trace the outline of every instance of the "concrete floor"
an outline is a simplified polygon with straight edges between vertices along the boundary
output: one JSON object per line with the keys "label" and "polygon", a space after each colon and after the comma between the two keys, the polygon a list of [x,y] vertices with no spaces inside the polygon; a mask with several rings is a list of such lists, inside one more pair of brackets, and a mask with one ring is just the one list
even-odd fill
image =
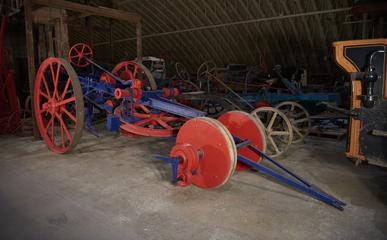
{"label": "concrete floor", "polygon": [[42,141],[34,141],[30,138],[0,137],[0,239],[94,239],[223,239],[377,239],[387,239],[387,170],[372,166],[356,167],[343,156],[344,145],[335,141],[308,139],[306,144],[294,145],[282,162],[316,185],[348,203],[344,211],[340,211],[251,171],[236,174],[229,183],[219,189],[203,190],[193,186],[181,188],[170,185],[170,167],[153,159],[154,154],[168,154],[172,143],[164,140],[146,138],[132,139],[106,134],[98,139],[84,132],[82,140],[73,153],[60,156],[49,151]]}

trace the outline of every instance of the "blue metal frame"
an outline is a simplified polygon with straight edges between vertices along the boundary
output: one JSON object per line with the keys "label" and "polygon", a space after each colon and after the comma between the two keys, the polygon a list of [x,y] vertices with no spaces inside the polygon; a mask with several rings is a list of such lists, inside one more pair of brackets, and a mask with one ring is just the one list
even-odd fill
{"label": "blue metal frame", "polygon": [[[114,85],[103,81],[99,81],[99,74],[97,75],[93,68],[92,73],[82,73],[78,75],[79,80],[81,85],[84,98],[86,101],[86,129],[90,130],[93,134],[97,135],[95,128],[92,125],[92,121],[94,108],[105,111],[110,115],[114,115],[114,110],[112,106],[105,104],[107,100],[111,100],[115,98],[114,93],[116,89],[128,89],[132,94],[131,84],[132,86],[132,81],[124,81],[90,59],[86,59],[92,66],[97,68],[99,73],[104,72],[117,81]],[[163,90],[156,90],[152,91],[143,91],[140,98],[136,103],[151,107],[153,113],[166,112],[185,118],[191,118],[205,116],[206,113],[186,106],[181,104],[177,103],[173,97],[169,98],[163,97]],[[107,125],[107,129],[111,131],[118,131],[119,127],[117,128],[117,119],[122,119],[130,124],[140,120],[133,116],[134,107],[132,105],[129,112],[128,103],[135,104],[131,93],[129,97],[124,97],[121,102],[122,112],[122,116],[108,116]],[[122,121],[118,121],[120,125]]]}
{"label": "blue metal frame", "polygon": [[[242,162],[263,173],[272,177],[280,182],[295,188],[313,197],[314,198],[334,207],[342,211],[346,203],[345,203],[330,195],[315,186],[314,186],[301,177],[294,173],[290,170],[278,162],[271,158],[254,146],[252,145],[250,140],[244,140],[234,135],[233,134],[234,141],[236,145],[237,149],[246,148],[246,147],[253,152],[274,165],[276,167],[280,169],[284,174],[277,172],[270,168],[264,166],[260,163],[257,163],[245,157],[238,154],[237,159]],[[163,161],[172,165],[172,183],[175,184],[177,183],[177,175],[179,160],[178,158],[174,158],[162,156],[156,156],[156,159]]]}
{"label": "blue metal frame", "polygon": [[328,92],[326,93],[303,93],[301,89],[299,89],[292,83],[287,79],[283,77],[279,72],[278,74],[282,82],[286,87],[286,89],[282,90],[281,89],[265,88],[257,92],[251,93],[245,93],[239,96],[237,96],[231,92],[228,95],[236,102],[240,103],[242,106],[247,104],[239,98],[241,97],[248,103],[253,105],[257,102],[262,100],[266,101],[270,104],[275,104],[279,102],[286,101],[316,102],[335,102],[340,105],[341,101],[341,97],[339,93]]}

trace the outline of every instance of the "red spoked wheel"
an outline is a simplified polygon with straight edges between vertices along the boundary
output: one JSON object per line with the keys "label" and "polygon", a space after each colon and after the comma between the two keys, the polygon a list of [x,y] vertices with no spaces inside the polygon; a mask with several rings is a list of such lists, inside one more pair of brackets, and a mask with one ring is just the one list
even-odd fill
{"label": "red spoked wheel", "polygon": [[205,117],[199,117],[187,121],[182,127],[177,135],[176,144],[171,150],[170,157],[179,158],[180,162],[178,166],[178,180],[177,184],[181,186],[192,184],[202,188],[213,188],[222,186],[227,182],[234,172],[237,162],[237,150],[230,133],[219,121]]}
{"label": "red spoked wheel", "polygon": [[[115,109],[115,115],[121,116],[121,120],[122,124],[120,127],[123,132],[142,136],[159,137],[170,137],[176,135],[180,127],[186,120],[185,118],[178,117],[162,112],[155,111],[148,107],[142,104],[135,104],[133,115],[136,118],[140,120],[132,124],[126,121],[122,111],[121,105]],[[130,107],[128,107],[128,111],[131,111]],[[130,102],[128,105],[130,106]]]}
{"label": "red spoked wheel", "polygon": [[132,61],[123,61],[115,66],[112,71],[113,74],[121,79],[125,81],[132,80],[136,79],[141,81],[142,83],[142,89],[149,90],[155,90],[157,89],[157,85],[155,80],[151,72],[143,65],[139,63]]}
{"label": "red spoked wheel", "polygon": [[36,120],[41,136],[51,151],[58,153],[65,153],[71,151],[76,145],[81,137],[84,121],[84,104],[82,91],[78,77],[71,65],[65,59],[52,57],[45,60],[40,66],[35,80],[34,91],[34,107]]}
{"label": "red spoked wheel", "polygon": [[[266,151],[266,141],[265,130],[262,124],[259,120],[254,118],[249,114],[245,112],[239,111],[230,111],[220,116],[218,119],[228,130],[231,134],[240,138],[244,140],[250,140],[252,144],[259,149],[264,152]],[[263,159],[261,157],[246,147],[245,147],[238,150],[238,154],[239,154],[255,162],[259,163]],[[236,171],[238,171],[250,169],[251,167],[243,163],[238,162]]]}
{"label": "red spoked wheel", "polygon": [[71,63],[78,67],[85,67],[89,65],[90,64],[86,59],[94,58],[92,57],[94,56],[92,48],[88,45],[83,43],[78,43],[74,45],[73,45],[70,50],[68,54],[68,58]]}

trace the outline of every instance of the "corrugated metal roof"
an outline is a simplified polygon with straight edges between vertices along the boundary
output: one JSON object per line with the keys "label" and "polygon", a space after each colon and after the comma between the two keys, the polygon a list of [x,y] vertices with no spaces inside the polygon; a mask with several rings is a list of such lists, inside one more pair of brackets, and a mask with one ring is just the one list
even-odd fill
{"label": "corrugated metal roof", "polygon": [[[265,58],[269,66],[273,64],[280,64],[287,67],[298,66],[306,67],[316,72],[325,72],[328,68],[325,63],[333,41],[353,38],[353,26],[349,24],[343,24],[351,11],[346,10],[322,14],[313,14],[305,16],[300,16],[296,14],[312,13],[334,9],[349,8],[352,2],[348,0],[337,1],[333,0],[216,0],[117,0],[113,2],[117,8],[141,14],[143,18],[143,56],[148,55],[167,58],[183,63],[193,72],[204,60],[214,60],[220,67],[231,63],[258,64],[261,56]],[[112,28],[113,54],[115,62],[125,58],[135,58],[135,26],[129,23],[114,21]],[[104,29],[94,30],[92,44],[97,56],[101,60],[107,61],[111,60],[109,20],[97,17],[91,17],[94,25]],[[90,41],[90,34],[86,30],[70,28],[70,38],[71,42]],[[114,6],[111,2],[105,1],[98,4],[109,6]]]}

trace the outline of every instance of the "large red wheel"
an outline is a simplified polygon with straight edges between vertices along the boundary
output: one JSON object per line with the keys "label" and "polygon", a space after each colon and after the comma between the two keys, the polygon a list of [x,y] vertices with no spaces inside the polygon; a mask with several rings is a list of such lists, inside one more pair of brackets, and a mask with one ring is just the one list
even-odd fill
{"label": "large red wheel", "polygon": [[[135,118],[139,119],[139,121],[132,123],[127,122],[122,114],[121,105],[115,109],[115,115],[121,116],[121,120],[122,124],[120,127],[122,132],[141,136],[160,137],[170,137],[176,135],[180,127],[186,120],[185,118],[178,117],[162,112],[157,112],[142,104],[135,104],[135,108],[133,114]],[[130,112],[130,106],[128,110]]]}
{"label": "large red wheel", "polygon": [[[264,152],[266,151],[266,140],[264,127],[262,125],[258,120],[253,118],[250,114],[240,111],[230,111],[220,116],[218,119],[229,131],[232,134],[244,140],[250,140],[253,146]],[[255,162],[259,163],[263,158],[245,147],[238,150],[238,154],[239,154]],[[237,169],[238,171],[243,170],[250,169],[251,167],[238,161]]]}
{"label": "large red wheel", "polygon": [[78,67],[85,67],[89,65],[90,63],[85,59],[90,58],[88,59],[93,58],[94,55],[92,49],[89,45],[82,43],[78,43],[74,45],[73,45],[70,50],[68,54],[68,58],[71,63]]}
{"label": "large red wheel", "polygon": [[129,80],[133,80],[136,79],[141,81],[142,83],[142,89],[147,90],[155,90],[157,89],[157,85],[155,80],[151,72],[143,65],[134,61],[123,61],[115,66],[112,71],[113,74],[121,79],[125,81]]}
{"label": "large red wheel", "polygon": [[178,185],[183,186],[193,184],[202,188],[213,188],[221,186],[227,182],[234,172],[237,161],[237,151],[232,137],[230,133],[219,121],[205,117],[198,117],[188,121],[183,125],[178,134],[176,140],[176,144],[171,151],[170,157],[179,158],[180,162],[178,166]]}
{"label": "large red wheel", "polygon": [[34,104],[35,116],[41,136],[50,149],[57,153],[65,153],[72,150],[81,138],[84,121],[84,104],[82,91],[78,77],[71,65],[65,59],[52,57],[45,60],[40,66],[35,80],[34,91]]}

